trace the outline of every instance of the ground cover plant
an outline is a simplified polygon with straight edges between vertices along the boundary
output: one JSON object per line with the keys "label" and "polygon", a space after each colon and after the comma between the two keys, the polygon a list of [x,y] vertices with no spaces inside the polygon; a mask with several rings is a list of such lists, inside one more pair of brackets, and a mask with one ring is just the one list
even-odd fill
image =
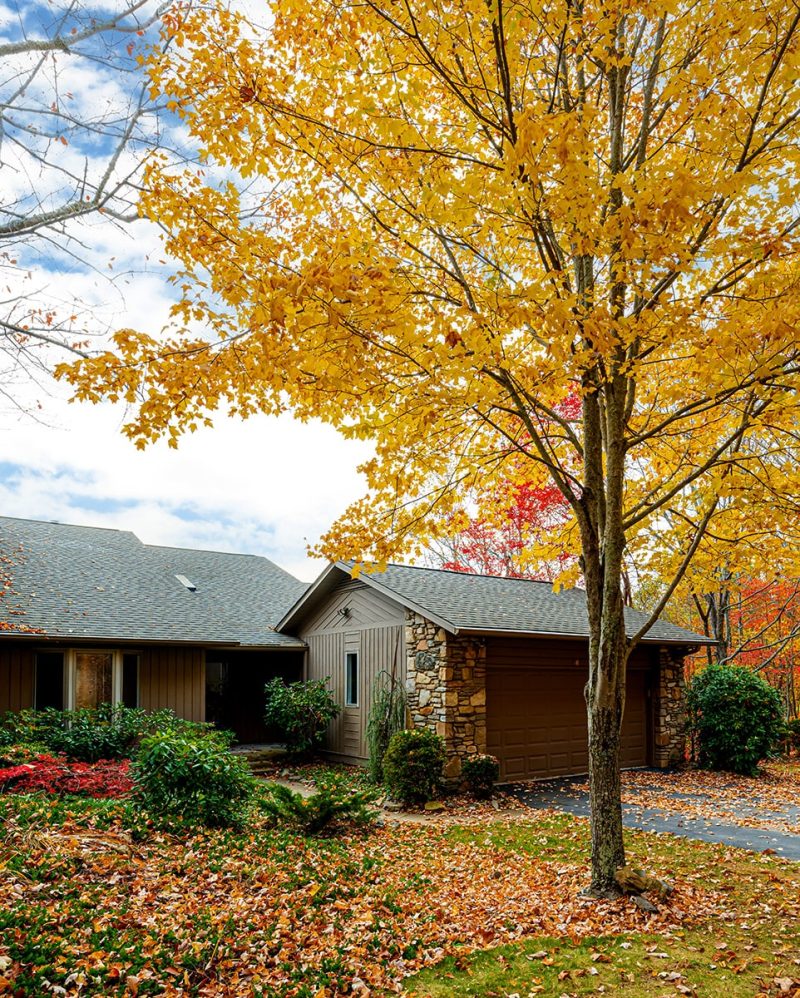
{"label": "ground cover plant", "polygon": [[643,833],[629,835],[630,861],[646,869],[658,869],[676,888],[655,915],[642,912],[628,899],[598,902],[580,897],[579,888],[588,882],[588,822],[550,812],[491,822],[385,825],[312,840],[256,817],[244,830],[195,828],[178,835],[155,829],[141,842],[129,833],[129,805],[124,802],[8,795],[0,799],[0,991],[45,995],[53,984],[70,994],[328,998],[348,994],[409,992],[421,995],[503,995],[609,993],[666,998],[684,994],[746,996],[779,994],[775,981],[795,981],[800,968],[800,866],[772,857]]}
{"label": "ground cover plant", "polygon": [[376,800],[377,792],[374,788],[365,790],[353,789],[346,776],[329,774],[316,779],[313,793],[303,794],[283,784],[269,784],[259,796],[258,805],[263,812],[278,824],[286,824],[300,830],[303,834],[314,835],[343,821],[362,825],[367,823],[375,816],[368,806]]}
{"label": "ground cover plant", "polygon": [[63,757],[36,755],[26,761],[0,769],[0,793],[25,793],[40,792],[50,794],[69,794],[100,798],[117,798],[127,796],[134,785],[129,772],[129,760],[108,760],[95,763],[69,762]]}

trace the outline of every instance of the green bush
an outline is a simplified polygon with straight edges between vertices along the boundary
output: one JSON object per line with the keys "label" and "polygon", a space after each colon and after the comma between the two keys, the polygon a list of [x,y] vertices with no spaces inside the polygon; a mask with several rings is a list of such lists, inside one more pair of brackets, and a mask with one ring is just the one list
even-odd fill
{"label": "green bush", "polygon": [[343,777],[330,776],[318,781],[315,793],[305,797],[282,784],[271,784],[266,789],[266,793],[259,806],[276,821],[293,825],[306,835],[316,834],[334,822],[344,820],[363,825],[374,817],[368,806],[375,798],[375,790],[357,791],[350,789]]}
{"label": "green bush", "polygon": [[690,723],[697,745],[700,766],[714,770],[722,770],[750,776],[757,774],[759,762],[776,752],[784,726],[780,693],[754,672],[743,666],[709,666],[694,677],[688,692]]}
{"label": "green bush", "polygon": [[44,710],[25,710],[5,716],[1,730],[3,739],[9,739],[8,744],[36,744],[45,746],[51,752],[65,754],[69,760],[87,762],[126,758],[132,754],[141,739],[150,734],[167,731],[186,734],[192,737],[207,736],[228,744],[233,737],[231,733],[218,731],[212,724],[187,721],[176,716],[173,711],[166,709],[149,712],[140,708],[129,708],[122,705],[102,704],[96,707],[65,711],[48,708]]}
{"label": "green bush", "polygon": [[134,784],[134,796],[152,818],[176,822],[187,825],[204,825],[210,827],[242,827],[245,810],[252,798],[256,783],[245,761],[228,751],[222,740],[183,732],[162,732],[144,738],[131,768]]}
{"label": "green bush", "polygon": [[0,768],[21,765],[43,755],[49,755],[51,751],[47,745],[34,743],[16,743],[0,747]]}
{"label": "green bush", "polygon": [[467,758],[462,765],[462,777],[470,792],[477,798],[487,798],[491,797],[494,786],[499,776],[500,769],[498,760],[494,756],[486,754],[476,754]]}
{"label": "green bush", "polygon": [[0,749],[3,749],[16,743],[16,739],[14,733],[10,728],[0,727]]}
{"label": "green bush", "polygon": [[383,760],[392,736],[397,732],[404,729],[406,717],[406,696],[401,682],[384,670],[377,676],[367,726],[367,741],[369,757],[368,772],[373,783],[381,783],[383,776]]}
{"label": "green bush", "polygon": [[289,753],[293,755],[308,755],[322,745],[326,729],[329,723],[338,716],[340,709],[327,685],[327,680],[315,680],[286,684],[282,678],[278,677],[269,682],[265,688],[267,700],[265,718],[267,724],[275,726],[280,732]]}
{"label": "green bush", "polygon": [[433,798],[439,786],[445,761],[445,751],[443,739],[428,729],[416,729],[397,732],[392,737],[383,760],[383,772],[385,785],[392,797],[406,804],[423,803]]}

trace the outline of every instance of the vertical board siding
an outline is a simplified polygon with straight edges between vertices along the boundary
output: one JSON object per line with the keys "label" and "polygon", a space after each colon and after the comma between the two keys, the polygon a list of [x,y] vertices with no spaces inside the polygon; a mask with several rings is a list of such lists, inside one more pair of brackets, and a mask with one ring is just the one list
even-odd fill
{"label": "vertical board siding", "polygon": [[139,677],[139,705],[147,710],[170,708],[179,716],[188,720],[201,721],[205,719],[205,652],[199,648],[168,648],[164,649],[145,649],[140,654]]}
{"label": "vertical board siding", "polygon": [[[299,635],[308,645],[306,674],[309,679],[327,679],[336,700],[343,710],[328,729],[327,751],[354,761],[364,761],[368,756],[366,730],[376,680],[382,671],[393,673],[401,683],[405,681],[405,651],[403,643],[403,611],[392,601],[356,582],[348,582],[334,592],[324,607],[316,613]],[[345,707],[345,654],[347,650],[359,652],[359,707]],[[346,606],[349,611],[347,617],[341,612]]]}
{"label": "vertical board siding", "polygon": [[33,707],[34,703],[34,653],[32,649],[22,646],[11,646],[0,649],[0,716],[9,711],[16,711]]}

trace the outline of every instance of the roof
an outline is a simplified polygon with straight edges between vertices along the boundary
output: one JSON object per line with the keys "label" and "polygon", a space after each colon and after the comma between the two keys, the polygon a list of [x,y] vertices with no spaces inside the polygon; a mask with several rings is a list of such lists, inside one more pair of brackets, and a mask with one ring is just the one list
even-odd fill
{"label": "roof", "polygon": [[[566,589],[556,592],[551,583],[400,565],[390,565],[382,572],[361,572],[359,580],[409,609],[414,610],[452,633],[499,633],[567,638],[589,638],[589,626],[585,591],[577,589]],[[352,562],[339,562],[328,567],[278,624],[281,630],[294,629],[309,610],[318,605],[345,577],[350,578]],[[691,645],[710,644],[709,639],[660,618],[641,640],[648,643]],[[648,619],[649,614],[625,608],[626,628],[629,636],[635,634]]]}
{"label": "roof", "polygon": [[[198,645],[232,645],[248,647],[302,647],[298,639],[278,633],[273,626],[308,587],[265,557],[147,545],[127,531],[0,517],[0,576],[11,576],[11,591],[0,600],[0,621],[52,638],[153,643],[176,642]],[[183,575],[195,588],[193,592],[176,576]]]}

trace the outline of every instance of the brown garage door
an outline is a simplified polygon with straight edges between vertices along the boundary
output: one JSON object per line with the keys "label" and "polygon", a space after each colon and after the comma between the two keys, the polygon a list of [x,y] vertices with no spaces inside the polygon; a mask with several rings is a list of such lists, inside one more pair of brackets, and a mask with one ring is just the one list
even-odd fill
{"label": "brown garage door", "polygon": [[[586,709],[583,695],[586,673],[585,668],[524,667],[493,662],[490,655],[487,672],[487,750],[500,760],[502,781],[516,780],[585,773],[588,767]],[[622,729],[621,762],[626,767],[647,765],[647,725],[646,670],[629,668],[625,712]]]}

